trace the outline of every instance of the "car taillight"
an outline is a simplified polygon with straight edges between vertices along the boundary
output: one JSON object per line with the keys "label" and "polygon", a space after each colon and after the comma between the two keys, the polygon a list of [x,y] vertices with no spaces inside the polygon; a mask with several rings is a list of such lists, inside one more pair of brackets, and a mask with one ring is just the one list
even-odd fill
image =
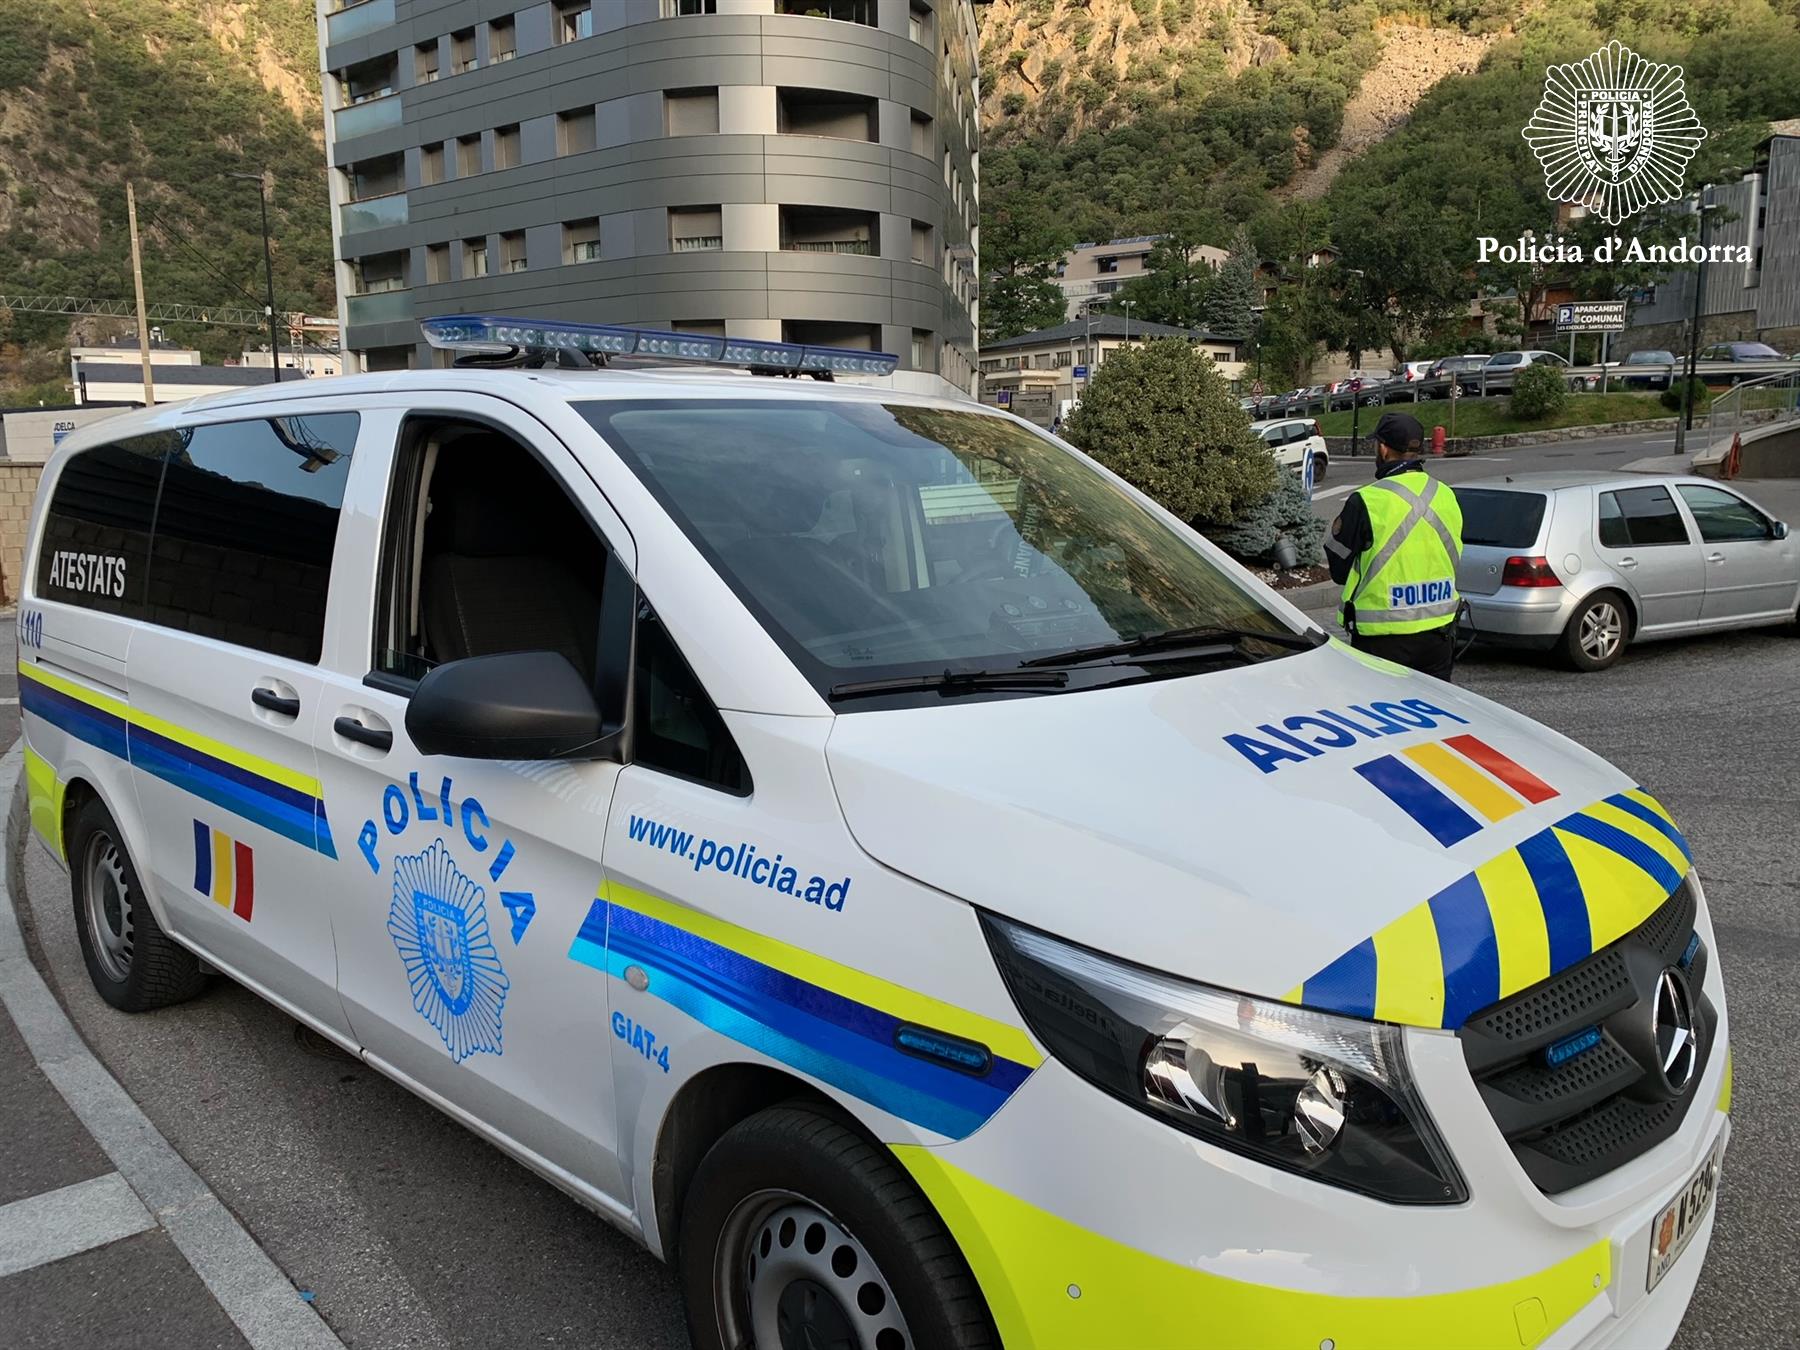
{"label": "car taillight", "polygon": [[1502,586],[1527,587],[1554,587],[1562,584],[1552,569],[1548,558],[1543,556],[1513,556],[1506,559],[1503,569],[1501,582]]}

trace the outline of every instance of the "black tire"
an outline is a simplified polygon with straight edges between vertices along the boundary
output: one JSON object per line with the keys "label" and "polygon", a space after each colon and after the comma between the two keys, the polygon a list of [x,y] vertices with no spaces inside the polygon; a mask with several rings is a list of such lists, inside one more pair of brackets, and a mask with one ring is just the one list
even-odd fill
{"label": "black tire", "polygon": [[806,1103],[765,1109],[729,1130],[704,1157],[691,1182],[681,1216],[677,1263],[694,1350],[786,1350],[813,1342],[780,1334],[773,1345],[756,1338],[757,1312],[765,1326],[810,1322],[819,1344],[842,1344],[879,1350],[997,1350],[1000,1343],[985,1301],[964,1257],[934,1209],[892,1156],[823,1110]]}
{"label": "black tire", "polygon": [[189,1000],[204,989],[207,978],[195,956],[163,933],[145,899],[141,881],[113,818],[98,798],[90,798],[78,811],[70,827],[68,852],[75,923],[84,961],[95,988],[107,1003],[124,1012],[143,1012]]}
{"label": "black tire", "polygon": [[[1632,637],[1632,622],[1629,608],[1620,593],[1602,590],[1588,597],[1572,615],[1558,643],[1558,650],[1564,662],[1577,671],[1594,672],[1608,668],[1617,661]],[[1610,642],[1604,639],[1609,632],[1612,636]]]}
{"label": "black tire", "polygon": [[1313,458],[1313,480],[1315,484],[1324,482],[1327,476],[1329,462],[1326,454],[1314,453]]}

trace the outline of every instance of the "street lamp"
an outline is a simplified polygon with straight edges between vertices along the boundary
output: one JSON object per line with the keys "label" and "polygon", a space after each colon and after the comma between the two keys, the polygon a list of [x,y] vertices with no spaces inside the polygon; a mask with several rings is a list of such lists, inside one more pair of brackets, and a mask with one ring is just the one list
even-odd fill
{"label": "street lamp", "polygon": [[1131,338],[1130,329],[1131,310],[1136,302],[1132,300],[1122,300],[1121,307],[1125,312],[1125,322],[1124,345],[1129,347]]}
{"label": "street lamp", "polygon": [[1708,227],[1711,213],[1719,207],[1714,186],[1709,184],[1703,187],[1695,205],[1700,218],[1700,256],[1697,265],[1689,342],[1682,395],[1683,416],[1677,425],[1674,452],[1678,456],[1685,452],[1687,433],[1692,429],[1694,400],[1693,385],[1695,380],[1706,272]]}
{"label": "street lamp", "polygon": [[281,382],[280,352],[273,286],[272,257],[267,212],[266,178],[264,174],[229,172],[225,176],[232,179],[255,182],[258,186],[263,248],[265,261],[266,301],[274,382]]}
{"label": "street lamp", "polygon": [[[1351,456],[1356,458],[1360,453],[1359,444],[1360,380],[1355,377],[1353,371],[1348,382],[1351,387],[1352,411]],[[1362,269],[1346,268],[1345,275],[1365,278],[1367,273]]]}

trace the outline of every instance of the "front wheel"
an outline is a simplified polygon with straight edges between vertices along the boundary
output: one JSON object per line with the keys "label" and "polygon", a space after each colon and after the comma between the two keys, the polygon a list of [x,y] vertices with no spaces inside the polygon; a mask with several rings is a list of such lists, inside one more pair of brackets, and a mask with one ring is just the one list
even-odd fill
{"label": "front wheel", "polygon": [[1577,671],[1590,672],[1606,669],[1618,659],[1629,639],[1630,621],[1622,600],[1613,592],[1601,591],[1590,597],[1579,606],[1565,628],[1560,645],[1564,660]]}
{"label": "front wheel", "polygon": [[985,1301],[961,1253],[937,1214],[892,1156],[819,1108],[797,1104],[770,1108],[738,1124],[715,1144],[693,1176],[681,1218],[678,1263],[691,1339],[697,1350],[811,1350],[822,1345],[849,1350],[986,1350],[999,1344]]}

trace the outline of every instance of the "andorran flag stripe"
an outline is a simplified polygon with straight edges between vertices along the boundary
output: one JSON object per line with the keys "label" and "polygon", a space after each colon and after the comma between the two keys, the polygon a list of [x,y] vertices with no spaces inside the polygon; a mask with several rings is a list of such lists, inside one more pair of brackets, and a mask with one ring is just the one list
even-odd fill
{"label": "andorran flag stripe", "polygon": [[199,820],[194,820],[195,859],[194,890],[247,921],[252,920],[254,900],[254,851],[246,844],[234,840]]}

